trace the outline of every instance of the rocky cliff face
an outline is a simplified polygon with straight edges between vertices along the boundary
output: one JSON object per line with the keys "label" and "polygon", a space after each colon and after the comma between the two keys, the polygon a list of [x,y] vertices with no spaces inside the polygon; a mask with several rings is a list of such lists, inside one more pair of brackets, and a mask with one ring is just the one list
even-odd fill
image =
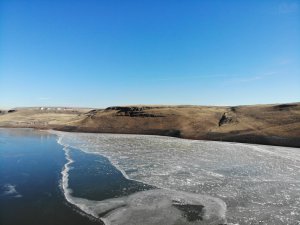
{"label": "rocky cliff face", "polygon": [[220,119],[218,125],[219,123],[219,127],[227,124],[236,123],[238,122],[236,115],[232,113],[226,112],[225,112]]}
{"label": "rocky cliff face", "polygon": [[153,109],[155,107],[139,107],[133,106],[135,107],[129,107],[115,106],[113,107],[109,107],[104,110],[107,111],[116,111],[115,115],[117,116],[121,116],[138,117],[163,117],[162,115],[150,113],[145,112],[145,110]]}

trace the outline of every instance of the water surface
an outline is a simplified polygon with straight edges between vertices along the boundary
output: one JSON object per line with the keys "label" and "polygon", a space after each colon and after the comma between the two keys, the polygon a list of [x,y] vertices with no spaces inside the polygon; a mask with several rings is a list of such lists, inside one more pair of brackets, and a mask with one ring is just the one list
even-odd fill
{"label": "water surface", "polygon": [[64,153],[61,146],[57,144],[57,137],[46,132],[41,132],[29,129],[0,129],[0,224],[3,225],[59,225],[66,224],[89,225],[102,224],[88,218],[66,201],[63,193],[60,187],[61,171],[66,161]]}
{"label": "water surface", "polygon": [[183,224],[241,224],[300,225],[300,153],[299,149],[269,146],[203,141],[195,141],[166,137],[138,135],[94,134],[37,131],[30,129],[0,129],[0,225],[37,224],[104,224],[124,225]]}

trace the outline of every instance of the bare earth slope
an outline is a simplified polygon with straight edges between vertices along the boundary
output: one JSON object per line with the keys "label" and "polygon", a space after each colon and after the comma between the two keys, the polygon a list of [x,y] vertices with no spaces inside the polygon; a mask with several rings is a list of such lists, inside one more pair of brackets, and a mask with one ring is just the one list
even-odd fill
{"label": "bare earth slope", "polygon": [[[254,143],[287,146],[300,147],[300,103],[293,103],[291,104],[224,107],[194,106],[136,106],[110,107],[104,110],[77,111],[72,113],[61,112],[49,113],[35,111],[34,114],[30,112],[21,111],[0,115],[0,126],[21,127],[25,124],[29,127],[45,128],[49,128],[66,131],[81,132],[143,134],[164,135],[184,138],[225,141]],[[31,120],[31,124],[27,123]]]}

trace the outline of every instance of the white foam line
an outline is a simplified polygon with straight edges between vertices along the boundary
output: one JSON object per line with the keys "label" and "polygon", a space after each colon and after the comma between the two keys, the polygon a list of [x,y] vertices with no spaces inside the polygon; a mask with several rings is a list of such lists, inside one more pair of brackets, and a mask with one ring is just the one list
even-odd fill
{"label": "white foam line", "polygon": [[[78,150],[83,152],[87,154],[92,154],[104,157],[108,160],[113,167],[114,167],[128,180],[139,182],[145,184],[152,186],[155,186],[156,188],[168,190],[172,190],[172,189],[164,187],[163,187],[156,185],[149,184],[142,180],[134,179],[129,177],[126,173],[118,164],[118,163],[113,160],[112,159],[111,157],[105,154],[99,152],[93,151],[84,150],[84,148],[79,148],[75,146],[71,145],[69,145],[67,146]],[[60,143],[58,142],[60,145],[65,146],[62,142]],[[63,139],[64,138],[60,136],[59,139]]]}
{"label": "white foam line", "polygon": [[[83,148],[78,147],[73,145],[67,145],[62,142],[62,141],[64,137],[64,133],[60,131],[50,130],[49,132],[57,136],[58,138],[58,139],[57,143],[65,147],[72,148],[76,149],[88,154],[92,154],[99,155],[103,157],[107,158],[111,165],[121,172],[121,173],[125,178],[129,180],[138,182],[152,186],[154,186],[159,189],[169,190],[172,191],[173,189],[165,187],[155,184],[155,185],[144,182],[146,181],[130,178],[126,173],[118,164],[118,163],[113,160],[112,159],[111,157],[103,153],[98,152],[94,151],[86,150]],[[152,135],[141,135],[144,136],[154,136]],[[126,134],[120,134],[123,135],[128,135]],[[158,136],[156,137],[160,137],[162,136]],[[134,135],[129,135],[132,136]],[[176,137],[171,137],[174,138]],[[185,139],[184,141],[186,141]],[[73,196],[72,198],[74,198]]]}
{"label": "white foam line", "polygon": [[[146,184],[147,182],[129,178],[125,171],[119,167],[119,165],[110,157],[103,154],[99,152],[87,150],[83,147],[79,147],[67,144],[63,140],[65,135],[61,132],[50,132],[58,137],[57,142],[58,144],[62,145],[65,152],[66,157],[67,161],[62,172],[61,171],[62,177],[62,186],[65,197],[68,202],[77,207],[87,214],[97,219],[101,219],[104,223],[104,224],[109,225],[111,224],[108,218],[102,217],[100,218],[94,209],[94,207],[88,203],[92,200],[85,200],[86,204],[82,203],[84,199],[79,198],[72,196],[72,191],[68,186],[70,166],[74,161],[70,155],[70,148],[76,149],[88,154],[93,154],[102,156],[108,159],[108,160],[117,170],[121,172],[124,177],[129,180],[136,181]],[[162,187],[155,185],[157,188],[168,191],[175,191],[168,188]],[[226,207],[226,203],[221,200],[222,199],[216,198],[212,198],[217,200],[217,202],[221,202]],[[106,201],[98,202],[98,204],[102,204],[106,205],[110,203]],[[225,218],[226,209],[224,215],[220,215]],[[235,225],[230,223],[229,223],[231,225]],[[108,207],[111,208],[113,207]]]}
{"label": "white foam line", "polygon": [[[143,183],[145,183],[144,181],[138,180],[133,179],[129,177],[123,169],[119,167],[118,163],[113,161],[110,156],[108,156],[104,154],[94,151],[83,150],[85,149],[83,148],[79,148],[75,146],[69,145],[65,145],[62,141],[63,137],[63,133],[61,132],[53,131],[55,132],[50,132],[58,136],[58,140],[57,143],[65,147],[69,147],[80,150],[81,151],[88,154],[92,154],[99,155],[103,157],[107,158],[111,165],[115,167],[117,170],[121,172],[121,173],[126,179]],[[162,187],[157,187],[160,188],[164,188]],[[57,134],[58,133],[60,134]]]}
{"label": "white foam line", "polygon": [[[105,218],[101,218],[95,213],[91,210],[90,211],[89,207],[83,204],[80,204],[75,200],[80,198],[72,196],[72,189],[69,188],[69,171],[71,170],[70,165],[75,161],[71,158],[70,153],[70,146],[72,149],[72,146],[67,145],[62,142],[63,137],[63,133],[59,135],[55,134],[58,138],[57,143],[63,146],[63,150],[64,150],[67,161],[67,162],[64,166],[63,170],[61,172],[62,176],[62,180],[61,184],[64,195],[66,200],[71,204],[78,208],[85,213],[90,216],[91,216],[96,219],[101,219],[104,224],[109,225],[110,225],[109,221]],[[126,173],[112,162],[110,158],[106,157],[112,165],[124,175],[127,179],[132,180],[134,180],[128,177]],[[102,155],[97,152],[91,152],[80,149],[79,150],[88,154],[93,154]]]}
{"label": "white foam line", "polygon": [[59,137],[57,141],[59,144],[63,146],[63,150],[64,150],[67,161],[67,162],[64,166],[63,170],[61,171],[62,177],[61,185],[66,200],[71,204],[75,206],[87,214],[97,219],[100,218],[87,207],[83,204],[79,204],[74,201],[76,198],[71,195],[72,193],[72,189],[69,188],[69,177],[70,165],[75,161],[71,159],[69,147],[68,145],[63,145],[62,141],[61,143],[62,137]]}
{"label": "white foam line", "polygon": [[[92,218],[101,219],[104,224],[109,225],[109,221],[104,218],[101,218],[91,210],[86,205],[77,203],[77,202],[73,201],[80,198],[72,196],[72,189],[70,189],[68,185],[69,181],[69,177],[70,165],[75,161],[71,158],[70,153],[70,149],[68,148],[72,148],[77,149],[85,153],[89,154],[93,154],[102,156],[108,159],[112,166],[114,166],[117,170],[121,172],[124,177],[129,180],[140,182],[146,184],[144,181],[136,180],[128,177],[128,176],[125,171],[120,168],[117,164],[113,162],[111,158],[98,152],[93,152],[82,149],[84,148],[80,148],[70,145],[64,144],[62,140],[63,140],[64,134],[60,131],[58,135],[56,132],[50,132],[57,136],[57,143],[63,146],[63,150],[65,151],[65,155],[67,160],[67,162],[64,166],[64,168],[61,173],[62,175],[62,189],[66,200],[71,204],[75,206],[81,210],[88,215],[94,217]],[[172,189],[161,187],[160,187],[156,185],[157,188],[166,190],[170,190]]]}

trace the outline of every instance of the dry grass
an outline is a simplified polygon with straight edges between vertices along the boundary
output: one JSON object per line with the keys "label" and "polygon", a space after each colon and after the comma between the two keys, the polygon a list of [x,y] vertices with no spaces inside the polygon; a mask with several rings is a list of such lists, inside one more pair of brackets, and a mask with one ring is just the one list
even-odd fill
{"label": "dry grass", "polygon": [[[300,147],[300,103],[293,104],[241,106],[231,107],[189,106],[136,106],[136,108],[117,110],[118,109],[104,110],[95,110],[88,113],[88,110],[80,110],[71,113],[57,112],[42,112],[38,110],[21,110],[10,114],[0,115],[0,126],[27,127],[51,128],[69,131],[116,133],[147,134],[165,135],[193,139],[203,139],[244,142],[279,145]],[[220,123],[222,116],[224,120]]]}
{"label": "dry grass", "polygon": [[44,111],[32,109],[28,109],[24,108],[11,113],[7,113],[0,116],[0,126],[5,127],[29,127],[45,129],[52,128],[59,126],[65,125],[76,120],[76,118],[79,118],[81,114],[89,110],[76,110],[68,112],[62,111]]}

